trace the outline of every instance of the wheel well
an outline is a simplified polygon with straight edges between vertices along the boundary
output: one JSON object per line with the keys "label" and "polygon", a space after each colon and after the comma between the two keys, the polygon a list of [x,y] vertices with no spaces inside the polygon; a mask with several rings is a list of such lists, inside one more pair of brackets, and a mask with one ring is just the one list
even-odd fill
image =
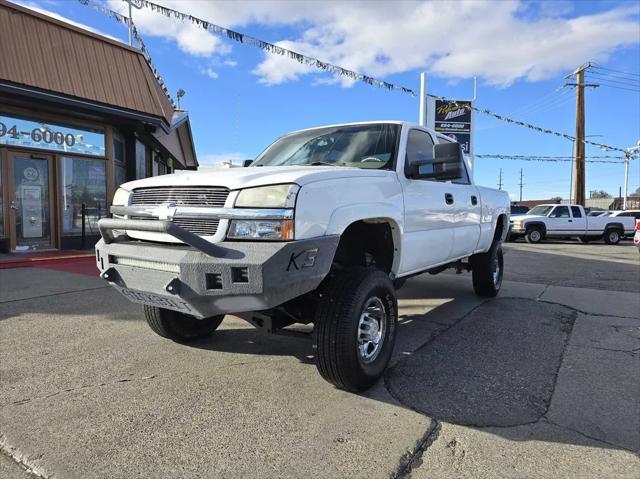
{"label": "wheel well", "polygon": [[375,222],[357,221],[348,226],[341,235],[340,241],[334,259],[334,264],[342,267],[359,265],[368,266],[373,264],[387,273],[391,272],[393,264],[395,250],[392,227],[388,222]]}
{"label": "wheel well", "polygon": [[610,230],[618,230],[622,232],[624,232],[624,228],[622,224],[620,223],[608,223],[605,227],[605,231]]}
{"label": "wheel well", "polygon": [[502,214],[498,217],[496,224],[496,228],[494,234],[493,242],[500,241],[501,239],[505,239],[508,232],[508,224],[506,219],[506,215]]}
{"label": "wheel well", "polygon": [[539,229],[542,231],[543,235],[546,234],[546,226],[544,223],[540,222],[536,222],[534,223],[527,223],[525,229],[525,231],[529,231],[531,229],[535,229],[533,228]]}

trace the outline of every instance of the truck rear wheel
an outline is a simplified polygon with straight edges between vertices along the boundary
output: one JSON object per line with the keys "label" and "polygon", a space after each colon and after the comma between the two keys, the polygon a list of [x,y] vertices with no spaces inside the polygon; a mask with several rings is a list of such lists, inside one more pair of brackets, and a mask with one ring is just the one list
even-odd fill
{"label": "truck rear wheel", "polygon": [[621,235],[619,230],[615,229],[610,229],[605,232],[604,237],[605,243],[611,245],[617,245],[621,239]]}
{"label": "truck rear wheel", "polygon": [[386,273],[374,268],[356,266],[339,271],[326,278],[319,290],[321,297],[314,321],[314,341],[316,349],[316,365],[322,377],[340,389],[355,392],[362,391],[372,386],[383,373],[390,359],[394,347],[397,324],[397,301],[393,284]]}
{"label": "truck rear wheel", "polygon": [[472,278],[474,291],[477,295],[485,297],[495,297],[498,293],[502,283],[504,266],[502,249],[500,242],[495,242],[487,253],[476,254],[470,257],[470,261],[472,269]]}
{"label": "truck rear wheel", "polygon": [[221,323],[225,315],[219,315],[201,319],[182,313],[162,308],[144,305],[144,312],[147,322],[153,331],[160,336],[179,342],[183,342],[200,338],[207,336],[214,332]]}

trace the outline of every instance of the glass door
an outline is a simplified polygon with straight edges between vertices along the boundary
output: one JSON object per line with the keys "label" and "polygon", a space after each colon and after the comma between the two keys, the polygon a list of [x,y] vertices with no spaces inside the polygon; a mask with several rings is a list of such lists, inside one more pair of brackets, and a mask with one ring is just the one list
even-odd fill
{"label": "glass door", "polygon": [[52,160],[51,156],[20,154],[16,153],[10,156],[11,178],[10,205],[11,245],[13,250],[17,252],[53,248],[54,231],[52,217],[54,210],[52,206]]}

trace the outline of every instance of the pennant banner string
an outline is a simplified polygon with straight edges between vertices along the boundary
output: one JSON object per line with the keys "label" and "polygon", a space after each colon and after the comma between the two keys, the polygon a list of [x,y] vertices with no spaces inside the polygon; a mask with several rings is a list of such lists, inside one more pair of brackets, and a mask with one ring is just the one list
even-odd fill
{"label": "pennant banner string", "polygon": [[[416,97],[417,93],[412,89],[371,77],[282,47],[272,43],[261,40],[255,37],[232,30],[193,16],[155,3],[148,0],[130,0],[139,8],[147,8],[168,18],[173,18],[189,22],[213,34],[247,45],[255,46],[269,53],[285,56],[302,64],[307,65],[332,74],[348,78],[392,91],[397,91]],[[572,141],[577,140],[573,136],[560,132],[541,127],[522,121],[513,119],[484,108],[479,108],[470,104],[464,104],[459,106],[491,117],[505,123],[519,126]],[[82,4],[89,5],[128,26],[130,22],[128,18],[101,5],[97,5],[89,0],[77,0]],[[171,98],[156,68],[154,67],[147,49],[134,26],[133,30],[135,39],[167,94]],[[604,150],[617,151],[628,154],[626,149],[612,146],[584,139],[583,143],[598,147]],[[431,94],[426,96],[454,105],[459,104],[454,100]]]}

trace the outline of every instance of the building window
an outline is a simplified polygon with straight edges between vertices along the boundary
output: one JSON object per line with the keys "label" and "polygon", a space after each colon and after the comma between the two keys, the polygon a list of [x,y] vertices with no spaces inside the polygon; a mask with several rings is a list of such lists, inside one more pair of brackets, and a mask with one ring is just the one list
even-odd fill
{"label": "building window", "polygon": [[61,157],[62,175],[63,201],[63,233],[82,233],[82,205],[85,204],[85,231],[90,234],[98,234],[97,221],[107,215],[106,194],[106,160],[95,160]]}
{"label": "building window", "polygon": [[146,161],[146,146],[142,143],[137,140],[135,146],[136,168],[136,179],[146,178],[147,174]]}

